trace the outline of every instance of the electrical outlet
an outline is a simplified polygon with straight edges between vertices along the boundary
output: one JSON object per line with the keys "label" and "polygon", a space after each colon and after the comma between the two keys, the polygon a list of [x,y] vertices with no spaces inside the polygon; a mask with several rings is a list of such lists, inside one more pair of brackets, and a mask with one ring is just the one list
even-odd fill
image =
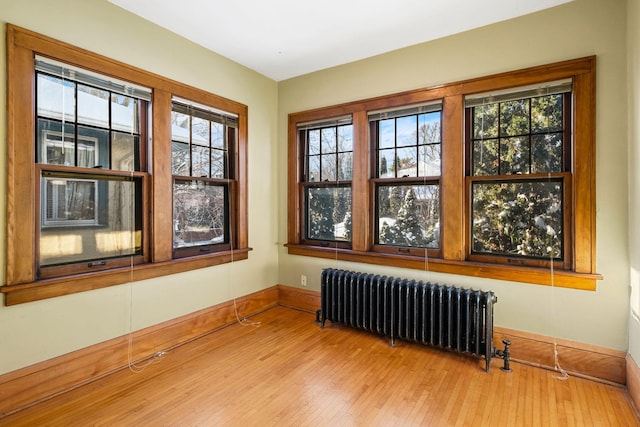
{"label": "electrical outlet", "polygon": [[306,287],[307,285],[307,276],[302,274],[300,280],[301,286]]}

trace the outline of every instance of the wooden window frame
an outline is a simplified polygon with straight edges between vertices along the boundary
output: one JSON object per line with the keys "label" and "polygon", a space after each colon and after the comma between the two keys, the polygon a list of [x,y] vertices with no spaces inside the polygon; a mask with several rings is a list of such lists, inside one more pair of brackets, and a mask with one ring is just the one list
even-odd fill
{"label": "wooden window frame", "polygon": [[[1,286],[0,291],[5,294],[5,305],[11,305],[141,280],[242,260],[248,258],[248,194],[247,190],[248,172],[247,106],[48,37],[7,23],[7,233],[6,286]],[[153,141],[141,141],[141,145],[149,145],[148,168],[148,172],[134,172],[135,176],[142,176],[144,189],[143,210],[144,259],[94,273],[74,274],[42,279],[38,278],[36,260],[39,180],[36,173],[39,166],[35,161],[35,73],[34,62],[36,54],[153,89],[153,98],[150,128]],[[232,187],[235,194],[231,215],[235,247],[229,250],[177,259],[173,259],[172,208],[172,189],[171,158],[171,104],[174,96],[217,108],[238,116],[238,131],[236,159],[236,181]]]}
{"label": "wooden window frame", "polygon": [[[595,145],[595,81],[596,57],[591,56],[482,77],[443,85],[290,114],[288,120],[288,254],[431,271],[444,273],[595,291],[597,282],[603,277],[596,272]],[[572,239],[568,248],[569,261],[551,272],[549,267],[512,265],[469,259],[468,225],[469,216],[464,126],[465,115],[464,96],[478,93],[516,88],[560,79],[572,79],[572,97],[573,119],[572,127],[571,192],[567,198],[572,214],[568,227],[572,232]],[[373,111],[439,100],[443,102],[441,201],[441,257],[429,257],[427,265],[424,255],[382,253],[373,251],[373,168],[367,113]],[[352,115],[354,127],[354,168],[352,184],[353,205],[352,245],[351,249],[335,248],[322,248],[305,245],[301,237],[300,211],[301,205],[298,170],[303,153],[299,152],[296,128],[298,123],[346,114]]]}

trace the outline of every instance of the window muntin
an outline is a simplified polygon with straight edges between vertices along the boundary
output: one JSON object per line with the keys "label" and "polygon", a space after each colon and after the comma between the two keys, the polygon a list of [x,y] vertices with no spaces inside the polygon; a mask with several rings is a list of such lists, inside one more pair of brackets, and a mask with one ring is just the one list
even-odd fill
{"label": "window muntin", "polygon": [[525,263],[526,259],[564,261],[569,232],[565,216],[570,212],[565,205],[566,192],[570,192],[570,156],[571,102],[570,83],[550,84],[552,89],[542,88],[537,91],[515,91],[511,94],[502,94],[499,101],[485,100],[477,105],[468,106],[469,129],[470,199],[470,256],[482,255],[515,258]]}
{"label": "window muntin", "polygon": [[438,102],[390,111],[369,113],[370,131],[375,154],[374,203],[375,207],[374,236],[375,249],[383,251],[411,252],[409,248],[437,250],[440,246],[440,187],[442,142],[442,103]]}
{"label": "window muntin", "polygon": [[304,238],[309,244],[325,245],[331,242],[340,246],[348,245],[351,240],[352,216],[352,204],[351,183],[353,172],[353,125],[350,117],[320,122],[299,125],[299,138],[304,154],[304,161],[301,175],[304,198],[303,212]]}
{"label": "window muntin", "polygon": [[205,107],[188,104],[184,101],[174,101],[172,105],[171,121],[172,129],[172,172],[174,177],[173,190],[173,240],[174,256],[178,257],[192,255],[194,251],[203,252],[228,249],[231,243],[230,221],[233,192],[229,189],[234,181],[233,150],[236,145],[237,125],[236,117],[230,114],[205,110]]}
{"label": "window muntin", "polygon": [[80,68],[38,57],[36,61],[36,155],[38,164],[40,203],[37,254],[38,274],[42,279],[72,272],[94,271],[96,266],[101,268],[107,266],[106,260],[143,255],[143,189],[141,177],[123,176],[120,171],[139,171],[147,169],[142,163],[140,139],[144,130],[139,124],[146,121],[148,95],[138,92],[143,99],[128,95],[123,87],[109,84],[109,78],[90,72],[91,78]]}

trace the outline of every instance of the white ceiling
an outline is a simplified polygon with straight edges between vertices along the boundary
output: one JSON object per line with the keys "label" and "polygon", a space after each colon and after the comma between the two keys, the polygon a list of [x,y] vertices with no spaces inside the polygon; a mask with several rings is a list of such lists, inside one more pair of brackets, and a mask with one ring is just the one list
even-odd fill
{"label": "white ceiling", "polygon": [[282,80],[424,42],[566,3],[573,0],[327,0],[320,1],[292,0],[108,0],[113,3],[230,59],[277,81]]}

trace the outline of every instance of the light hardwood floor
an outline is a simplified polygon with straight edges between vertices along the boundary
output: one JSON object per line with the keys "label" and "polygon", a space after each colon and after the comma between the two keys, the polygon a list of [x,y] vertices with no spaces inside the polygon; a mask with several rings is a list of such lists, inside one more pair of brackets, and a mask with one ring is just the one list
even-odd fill
{"label": "light hardwood floor", "polygon": [[329,323],[323,330],[314,321],[314,315],[277,306],[249,319],[261,322],[259,327],[235,324],[172,350],[139,373],[123,370],[0,420],[2,426],[318,426],[453,426],[488,425],[515,426],[640,426],[639,422],[624,389],[575,377],[562,380],[557,373],[519,364],[512,364],[513,374],[500,371],[501,361],[494,359],[489,373],[483,372],[484,361],[419,345],[400,342],[391,348],[387,338]]}

